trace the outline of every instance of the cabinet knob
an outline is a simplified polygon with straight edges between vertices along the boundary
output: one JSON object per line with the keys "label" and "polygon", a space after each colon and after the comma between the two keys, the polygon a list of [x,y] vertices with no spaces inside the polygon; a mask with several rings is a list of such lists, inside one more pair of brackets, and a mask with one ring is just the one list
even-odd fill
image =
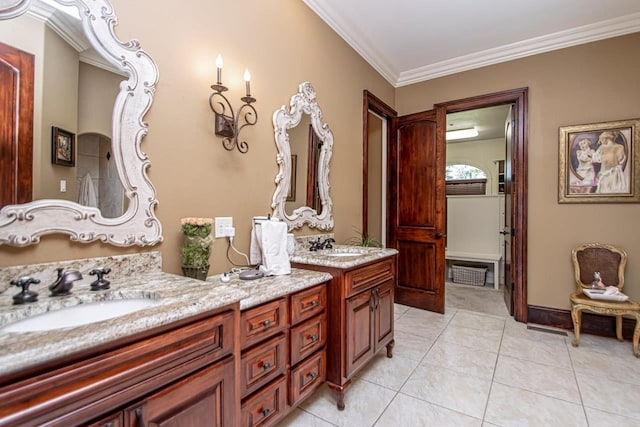
{"label": "cabinet knob", "polygon": [[312,307],[316,307],[318,305],[318,301],[316,300],[312,300],[310,304]]}
{"label": "cabinet knob", "polygon": [[264,408],[262,411],[263,418],[265,418],[270,414],[270,410],[268,408]]}
{"label": "cabinet knob", "polygon": [[314,380],[318,377],[318,373],[316,372],[312,372],[308,374],[311,379]]}
{"label": "cabinet knob", "polygon": [[318,340],[318,336],[315,334],[311,335],[309,338],[312,342],[316,342]]}
{"label": "cabinet knob", "polygon": [[269,369],[272,365],[268,362],[263,362],[263,368],[265,371]]}
{"label": "cabinet knob", "polygon": [[264,320],[262,323],[262,324],[264,328],[268,328],[271,324],[270,320]]}

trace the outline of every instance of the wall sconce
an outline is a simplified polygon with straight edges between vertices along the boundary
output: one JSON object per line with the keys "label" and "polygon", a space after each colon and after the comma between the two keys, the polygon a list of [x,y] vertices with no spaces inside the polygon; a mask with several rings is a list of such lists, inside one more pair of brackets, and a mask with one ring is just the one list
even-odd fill
{"label": "wall sconce", "polygon": [[[248,145],[246,141],[237,142],[240,131],[246,126],[257,124],[257,111],[251,104],[257,100],[250,95],[250,75],[247,69],[244,74],[246,92],[246,96],[240,98],[244,103],[235,114],[231,106],[229,100],[222,94],[229,89],[222,84],[221,77],[223,62],[221,55],[216,58],[217,76],[217,83],[211,86],[213,92],[209,98],[209,103],[211,108],[215,114],[215,126],[214,130],[216,135],[223,137],[223,146],[226,150],[231,151],[236,148],[242,153],[248,152]],[[215,101],[215,97],[222,98]],[[239,122],[242,117],[242,124]]]}

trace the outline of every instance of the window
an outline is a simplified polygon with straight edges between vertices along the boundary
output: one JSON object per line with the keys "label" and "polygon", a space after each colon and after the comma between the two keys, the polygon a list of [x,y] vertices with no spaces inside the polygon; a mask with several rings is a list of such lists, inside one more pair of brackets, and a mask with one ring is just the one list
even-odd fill
{"label": "window", "polygon": [[470,165],[462,164],[454,164],[446,167],[445,171],[446,189],[446,195],[484,195],[486,192],[486,186],[487,176],[485,172],[478,168]]}

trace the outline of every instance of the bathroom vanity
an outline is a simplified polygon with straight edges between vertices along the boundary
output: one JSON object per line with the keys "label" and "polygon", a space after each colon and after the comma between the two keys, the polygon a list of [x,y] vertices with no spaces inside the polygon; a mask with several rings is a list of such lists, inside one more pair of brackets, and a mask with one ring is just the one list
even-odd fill
{"label": "bathroom vanity", "polygon": [[391,249],[338,246],[332,249],[314,252],[298,249],[292,258],[292,266],[331,273],[332,279],[328,286],[328,306],[327,383],[336,392],[338,409],[345,409],[344,394],[355,374],[369,362],[379,350],[386,347],[387,357],[391,357],[394,343],[393,323],[394,319],[393,293],[396,280],[396,250]]}
{"label": "bathroom vanity", "polygon": [[[184,425],[236,426],[241,425],[273,425],[324,382],[326,330],[326,282],[332,277],[326,273],[293,269],[291,275],[270,277],[252,281],[240,281],[235,274],[228,283],[221,283],[220,277],[211,277],[205,282],[157,271],[128,276],[133,266],[109,259],[121,274],[112,278],[111,290],[89,292],[89,278],[75,283],[71,296],[52,298],[47,296],[45,279],[36,289],[40,294],[38,302],[22,306],[11,305],[11,296],[19,290],[12,288],[0,293],[0,426],[71,425],[111,426]],[[43,331],[7,332],[1,330],[7,325],[34,315],[69,309],[82,305],[96,306],[104,302],[128,299],[147,299],[155,301],[153,306],[108,320]]]}

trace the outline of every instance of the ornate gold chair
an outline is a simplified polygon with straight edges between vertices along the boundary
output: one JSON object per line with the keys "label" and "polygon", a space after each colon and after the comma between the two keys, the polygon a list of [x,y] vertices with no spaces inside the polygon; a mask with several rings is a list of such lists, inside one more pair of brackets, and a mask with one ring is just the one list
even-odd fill
{"label": "ornate gold chair", "polygon": [[616,317],[616,333],[618,341],[623,341],[622,332],[622,315],[631,315],[636,321],[633,337],[633,351],[636,357],[640,357],[638,346],[640,335],[640,305],[629,300],[622,302],[618,302],[592,299],[583,293],[583,289],[589,289],[594,279],[594,272],[600,272],[602,282],[607,286],[617,286],[621,292],[624,286],[624,274],[627,258],[626,252],[610,245],[595,243],[587,243],[572,249],[572,258],[577,291],[570,296],[572,318],[574,329],[574,338],[572,343],[574,347],[579,346],[582,311],[586,311]]}

